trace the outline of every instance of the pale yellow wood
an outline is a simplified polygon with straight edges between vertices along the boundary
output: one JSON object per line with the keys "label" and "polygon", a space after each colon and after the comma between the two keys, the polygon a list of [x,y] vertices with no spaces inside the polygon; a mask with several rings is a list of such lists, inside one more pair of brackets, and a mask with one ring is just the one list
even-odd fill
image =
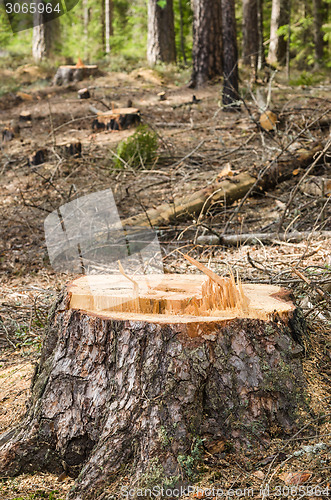
{"label": "pale yellow wood", "polygon": [[[132,284],[124,275],[99,275],[85,276],[77,279],[67,286],[70,297],[70,308],[82,310],[103,317],[118,319],[137,320],[159,323],[189,323],[217,321],[223,321],[239,317],[254,318],[265,320],[271,319],[276,312],[280,317],[285,317],[296,308],[286,297],[286,291],[278,286],[268,285],[242,284],[234,285],[232,279],[226,279],[229,286],[220,286],[205,275],[182,275],[176,274],[160,275],[134,276],[134,280],[137,284],[139,291],[139,297],[134,297]],[[234,294],[233,285],[236,290]]]}

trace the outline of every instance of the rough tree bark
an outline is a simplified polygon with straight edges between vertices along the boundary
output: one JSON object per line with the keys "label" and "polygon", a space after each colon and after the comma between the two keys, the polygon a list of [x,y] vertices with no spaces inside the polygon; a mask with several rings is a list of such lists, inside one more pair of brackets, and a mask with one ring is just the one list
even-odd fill
{"label": "rough tree bark", "polygon": [[[107,486],[124,465],[130,465],[132,477],[141,481],[155,463],[162,472],[159,481],[171,478],[175,481],[188,476],[182,456],[189,456],[193,444],[202,439],[206,449],[221,442],[246,450],[267,446],[273,433],[280,435],[295,429],[299,409],[304,405],[304,381],[300,358],[303,351],[299,341],[304,332],[303,320],[284,290],[274,286],[243,285],[241,291],[249,302],[248,308],[215,312],[205,307],[206,294],[201,290],[216,290],[216,285],[205,275],[165,275],[166,284],[154,288],[149,300],[133,296],[130,284],[131,306],[149,303],[155,314],[121,312],[116,302],[109,301],[114,287],[112,277],[94,277],[94,285],[84,277],[74,281],[59,299],[52,312],[39,363],[33,380],[32,395],[26,417],[19,427],[0,437],[0,474],[6,477],[40,470],[61,473],[63,465],[73,477],[79,475],[68,499],[73,500],[95,500],[104,495]],[[173,313],[184,304],[187,309],[179,316]],[[154,293],[164,297],[158,302]],[[101,288],[95,289],[99,278]]]}
{"label": "rough tree bark", "polygon": [[191,80],[191,87],[199,86],[216,77],[222,75],[223,68],[222,61],[222,31],[221,0],[192,0],[193,16],[193,68]]}
{"label": "rough tree bark", "polygon": [[257,0],[258,20],[258,70],[260,70],[265,67],[266,61],[265,59],[264,40],[263,15],[263,0]]}
{"label": "rough tree bark", "polygon": [[243,0],[243,63],[246,65],[251,66],[255,79],[257,73],[259,50],[259,39],[258,16],[258,4],[257,0]]}
{"label": "rough tree bark", "polygon": [[50,23],[45,23],[45,17],[43,13],[36,12],[33,17],[34,24],[33,28],[32,51],[32,55],[35,61],[39,63],[49,56],[51,45],[51,27]]}
{"label": "rough tree bark", "polygon": [[272,0],[272,8],[270,30],[270,40],[268,56],[269,63],[274,64],[276,63],[285,64],[286,60],[286,56],[287,44],[283,36],[279,36],[277,33],[278,27],[289,24],[290,19],[290,15],[289,0]]}
{"label": "rough tree bark", "polygon": [[147,60],[150,65],[154,65],[160,62],[170,63],[176,61],[176,53],[175,36],[174,23],[173,0],[166,0],[166,4],[163,6],[158,5],[158,0],[148,0],[148,29],[147,52]]}
{"label": "rough tree bark", "polygon": [[223,73],[224,79],[223,88],[222,101],[225,106],[238,107],[235,102],[238,102],[238,59],[237,38],[235,12],[235,4],[234,0],[222,0],[222,26],[223,48]]}
{"label": "rough tree bark", "polygon": [[[33,22],[32,55],[35,61],[39,63],[49,57],[56,42],[59,42],[60,36],[59,21],[54,13],[48,13],[45,11],[40,13],[37,9],[33,16]],[[43,1],[39,0],[36,3],[36,7]]]}

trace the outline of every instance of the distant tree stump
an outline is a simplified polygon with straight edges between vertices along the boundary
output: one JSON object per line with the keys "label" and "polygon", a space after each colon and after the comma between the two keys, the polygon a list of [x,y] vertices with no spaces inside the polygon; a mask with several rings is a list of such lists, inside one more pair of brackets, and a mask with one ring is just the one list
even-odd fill
{"label": "distant tree stump", "polygon": [[62,463],[69,467],[69,473],[79,477],[68,498],[72,500],[96,500],[123,465],[131,464],[133,473],[139,476],[156,460],[166,477],[185,478],[187,472],[180,456],[189,456],[192,445],[199,438],[208,450],[221,443],[229,443],[238,449],[268,445],[272,432],[281,435],[295,428],[298,408],[304,405],[304,381],[300,359],[303,350],[299,342],[303,327],[300,315],[284,290],[276,286],[262,285],[244,285],[237,287],[230,280],[222,280],[223,286],[204,275],[157,275],[135,276],[133,281],[120,275],[82,277],[69,284],[53,309],[38,368],[33,379],[31,400],[25,420],[18,428],[0,437],[0,476],[10,476],[40,470],[62,473]]}
{"label": "distant tree stump", "polygon": [[120,108],[97,114],[97,117],[93,120],[92,125],[92,130],[121,130],[129,128],[137,125],[141,122],[140,111],[136,108]]}
{"label": "distant tree stump", "polygon": [[77,158],[81,157],[82,147],[81,142],[79,141],[74,141],[70,142],[66,142],[56,144],[56,149],[59,153],[59,154],[65,158],[73,157]]}
{"label": "distant tree stump", "polygon": [[98,65],[90,65],[78,67],[75,65],[63,65],[58,68],[53,81],[53,85],[67,85],[72,82],[77,82],[87,78],[92,75],[96,75],[98,71]]}

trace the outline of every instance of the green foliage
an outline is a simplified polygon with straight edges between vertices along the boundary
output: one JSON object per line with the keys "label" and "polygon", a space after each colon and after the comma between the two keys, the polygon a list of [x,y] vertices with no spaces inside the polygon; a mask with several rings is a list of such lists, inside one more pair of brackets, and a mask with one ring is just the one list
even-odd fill
{"label": "green foliage", "polygon": [[202,459],[203,449],[203,439],[196,437],[193,441],[191,448],[191,454],[187,455],[178,455],[177,459],[179,464],[183,470],[186,474],[188,478],[193,480],[196,476],[197,470],[197,466]]}
{"label": "green foliage", "polygon": [[151,162],[155,161],[158,147],[158,139],[156,133],[151,130],[147,125],[141,125],[137,127],[136,132],[126,140],[120,142],[117,149],[117,156],[120,158],[116,158],[115,162],[116,168],[123,168],[123,165],[127,164],[133,168],[146,168]]}
{"label": "green foliage", "polygon": [[163,447],[165,447],[169,445],[171,441],[164,426],[161,426],[159,430],[159,439]]}
{"label": "green foliage", "polygon": [[161,8],[165,8],[167,4],[167,0],[158,0],[157,3],[157,5],[161,7]]}
{"label": "green foliage", "polygon": [[193,42],[192,37],[192,29],[193,15],[190,2],[189,0],[174,0],[174,15],[175,33],[176,45],[177,61],[183,61],[184,57],[182,48],[181,43],[181,37],[180,33],[181,29],[180,20],[180,3],[181,1],[182,15],[182,19],[183,25],[182,25],[185,56],[187,61],[192,60],[192,46]]}
{"label": "green foliage", "polygon": [[[290,44],[292,60],[298,63],[298,68],[306,68],[314,65],[315,61],[314,52],[313,29],[313,23],[314,21],[312,15],[306,15],[306,17],[299,18],[298,21],[290,26]],[[278,35],[283,35],[285,40],[288,41],[289,29],[289,25],[283,25],[277,31]]]}
{"label": "green foliage", "polygon": [[310,86],[315,85],[321,82],[325,77],[323,74],[304,70],[300,74],[297,78],[294,78],[289,81],[290,85],[297,86]]}

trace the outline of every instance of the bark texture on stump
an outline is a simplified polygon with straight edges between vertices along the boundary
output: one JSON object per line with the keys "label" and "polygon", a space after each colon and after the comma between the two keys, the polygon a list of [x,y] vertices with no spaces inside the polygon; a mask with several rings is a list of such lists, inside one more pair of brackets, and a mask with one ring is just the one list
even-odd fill
{"label": "bark texture on stump", "polygon": [[[86,296],[83,286],[81,295],[74,290],[79,284],[77,279],[59,299],[52,312],[39,363],[33,380],[31,401],[26,417],[21,426],[0,438],[0,476],[11,476],[36,470],[62,472],[63,461],[67,464],[70,473],[78,477],[74,489],[67,495],[70,500],[96,500],[124,465],[130,465],[132,477],[141,478],[156,462],[162,471],[162,478],[181,479],[187,472],[179,456],[189,456],[192,445],[199,437],[207,448],[220,440],[233,444],[236,448],[267,445],[271,432],[282,433],[293,430],[297,418],[296,412],[303,402],[304,384],[300,358],[303,350],[298,341],[303,333],[303,325],[297,310],[279,287],[256,288],[252,285],[244,285],[243,289],[253,309],[259,310],[261,297],[266,293],[268,305],[268,320],[251,317],[237,317],[233,311],[226,319],[212,315],[202,317],[194,315],[140,314],[119,312],[94,309],[97,303],[101,309],[110,301],[104,284],[98,296]],[[179,275],[160,289],[175,298],[171,307],[178,305],[178,293],[185,300]],[[198,285],[205,282],[206,277],[192,275],[186,282],[197,280]],[[85,311],[74,307],[80,300],[91,309]]]}
{"label": "bark texture on stump", "polygon": [[176,61],[175,31],[174,26],[173,0],[167,0],[165,5],[161,7],[158,3],[158,0],[148,0],[148,29],[147,52],[147,60],[150,65],[154,65],[160,62],[170,63]]}
{"label": "bark texture on stump", "polygon": [[191,87],[199,86],[216,77],[222,75],[222,38],[221,15],[221,0],[192,0],[193,16],[193,70],[191,80]]}

